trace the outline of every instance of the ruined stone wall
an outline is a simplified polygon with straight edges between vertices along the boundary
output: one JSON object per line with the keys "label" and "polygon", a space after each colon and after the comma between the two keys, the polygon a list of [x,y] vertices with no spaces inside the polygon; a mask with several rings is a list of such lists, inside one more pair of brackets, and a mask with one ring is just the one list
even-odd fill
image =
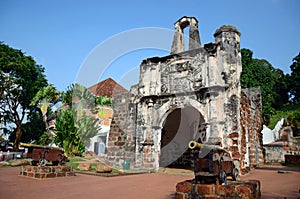
{"label": "ruined stone wall", "polygon": [[279,144],[272,143],[274,144],[270,144],[264,145],[265,155],[265,163],[284,163],[285,161],[285,155],[289,153],[284,149],[284,144],[282,143],[277,143]]}
{"label": "ruined stone wall", "polygon": [[241,103],[240,115],[241,141],[240,146],[241,144],[241,153],[240,160],[242,169],[251,168],[255,167],[264,162],[263,153],[262,132],[261,134],[263,124],[262,117],[262,110],[261,93],[260,88],[251,88],[247,89],[243,89],[241,93],[241,99],[240,103]]}
{"label": "ruined stone wall", "polygon": [[124,167],[123,166],[124,160],[128,160],[132,163],[134,163],[134,152],[135,148],[134,125],[133,121],[135,116],[132,114],[136,110],[133,110],[132,103],[130,102],[132,94],[130,93],[123,93],[116,96],[115,95],[113,109],[114,110],[113,117],[110,128],[107,151],[107,163],[112,166],[120,168]]}

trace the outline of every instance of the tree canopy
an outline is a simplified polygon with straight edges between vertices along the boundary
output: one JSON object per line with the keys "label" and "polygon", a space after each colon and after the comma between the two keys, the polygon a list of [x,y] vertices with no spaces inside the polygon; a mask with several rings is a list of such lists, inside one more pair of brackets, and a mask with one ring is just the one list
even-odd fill
{"label": "tree canopy", "polygon": [[300,54],[293,59],[293,63],[291,66],[292,75],[286,74],[281,70],[275,68],[266,60],[253,58],[253,52],[248,49],[241,49],[242,57],[242,66],[243,68],[241,78],[241,84],[242,88],[260,87],[262,93],[263,115],[265,123],[268,124],[270,117],[275,114],[275,110],[281,109],[285,106],[291,104],[295,104],[299,103],[300,71],[300,67],[299,62],[300,58]]}
{"label": "tree canopy", "polygon": [[300,51],[299,53],[293,60],[293,62],[291,66],[290,65],[291,71],[291,82],[293,82],[289,85],[291,85],[291,91],[292,99],[294,103],[300,103]]}
{"label": "tree canopy", "polygon": [[3,129],[5,133],[14,133],[16,138],[14,142],[14,150],[18,149],[19,144],[22,134],[22,123],[24,122],[25,116],[29,115],[32,111],[32,107],[30,105],[31,101],[40,88],[47,85],[47,81],[44,74],[44,68],[40,65],[37,64],[31,56],[26,56],[21,50],[17,50],[12,48],[7,45],[0,43],[0,105],[1,103],[0,109],[1,113],[0,118],[0,122],[4,125]]}

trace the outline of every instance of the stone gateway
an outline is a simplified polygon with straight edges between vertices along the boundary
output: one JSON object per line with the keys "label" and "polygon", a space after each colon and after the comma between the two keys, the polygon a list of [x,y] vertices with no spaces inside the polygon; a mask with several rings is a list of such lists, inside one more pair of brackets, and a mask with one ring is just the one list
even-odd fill
{"label": "stone gateway", "polygon": [[[263,162],[261,127],[262,129],[261,97],[259,88],[254,88],[242,90],[240,84],[240,79],[242,68],[240,46],[240,33],[234,26],[224,25],[214,32],[215,42],[201,45],[197,19],[193,17],[183,17],[175,23],[174,37],[170,55],[163,57],[154,57],[143,60],[140,66],[140,79],[138,85],[133,85],[128,93],[122,93],[115,97],[114,106],[114,114],[110,130],[108,144],[107,161],[111,166],[122,167],[125,160],[130,162],[131,168],[155,170],[172,164],[181,167],[191,167],[191,158],[188,144],[191,140],[210,145],[217,145],[230,151],[235,164],[242,172]],[[189,42],[188,49],[184,51],[184,29],[189,26]]]}

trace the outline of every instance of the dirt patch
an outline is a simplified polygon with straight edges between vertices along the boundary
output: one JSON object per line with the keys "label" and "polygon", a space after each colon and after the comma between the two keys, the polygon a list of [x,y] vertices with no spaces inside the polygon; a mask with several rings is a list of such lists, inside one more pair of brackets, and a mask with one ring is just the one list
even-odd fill
{"label": "dirt patch", "polygon": [[170,175],[183,176],[189,176],[193,177],[194,176],[194,172],[191,170],[186,169],[172,168],[159,168],[158,173]]}

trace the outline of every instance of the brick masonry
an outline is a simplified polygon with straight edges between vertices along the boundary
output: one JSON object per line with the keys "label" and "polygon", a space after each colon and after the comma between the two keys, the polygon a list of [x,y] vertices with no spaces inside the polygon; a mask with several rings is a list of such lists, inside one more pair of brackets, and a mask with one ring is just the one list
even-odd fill
{"label": "brick masonry", "polygon": [[239,160],[241,164],[242,172],[240,173],[247,173],[247,168],[249,169],[253,168],[264,162],[263,152],[262,133],[261,134],[263,124],[262,117],[262,111],[261,92],[259,88],[252,88],[248,89],[243,89],[241,93],[240,110],[240,130],[241,140],[240,149],[242,156],[240,156]]}
{"label": "brick masonry", "polygon": [[42,167],[38,166],[24,166],[20,167],[20,175],[23,176],[38,179],[43,179],[60,177],[73,176],[75,176],[75,171],[74,173],[73,167],[67,166],[46,166]]}
{"label": "brick masonry", "polygon": [[175,199],[194,199],[198,198],[205,199],[255,199],[261,197],[260,186],[260,181],[256,180],[248,180],[250,181],[236,182],[232,182],[228,185],[208,184],[194,184],[190,181],[186,181],[178,183],[176,187]]}

